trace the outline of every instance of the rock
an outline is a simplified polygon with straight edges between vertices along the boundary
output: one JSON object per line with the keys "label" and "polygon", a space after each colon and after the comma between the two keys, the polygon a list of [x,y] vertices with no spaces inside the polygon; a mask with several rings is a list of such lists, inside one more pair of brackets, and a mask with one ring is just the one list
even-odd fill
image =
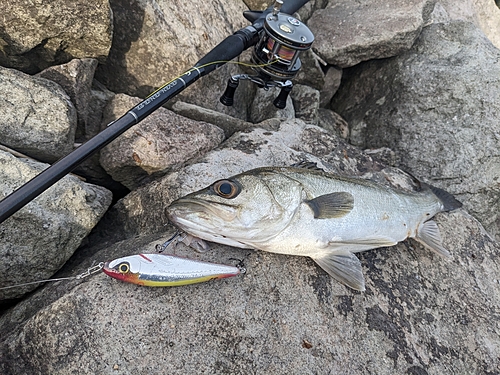
{"label": "rock", "polygon": [[226,114],[192,104],[186,103],[178,100],[172,107],[173,111],[182,116],[198,121],[208,122],[215,125],[224,130],[224,134],[225,138],[228,138],[238,131],[243,131],[255,125],[252,123],[235,118]]}
{"label": "rock", "polygon": [[320,92],[317,90],[308,86],[302,85],[298,85],[294,85],[294,87],[290,94],[293,102],[295,113],[295,117],[300,119],[309,124],[318,125],[318,113],[320,97]]}
{"label": "rock", "polygon": [[296,76],[292,80],[294,84],[300,84],[309,86],[312,88],[319,90],[325,85],[325,73],[323,72],[322,63],[318,56],[310,49],[300,53],[299,57],[301,61],[301,68],[298,72]]}
{"label": "rock", "polygon": [[315,36],[313,50],[324,60],[332,65],[344,68],[356,65],[360,62],[372,59],[380,59],[395,56],[410,49],[425,24],[434,4],[433,0],[416,0],[408,1],[404,0],[390,1],[368,0],[357,2],[349,0],[336,0],[328,2],[327,8],[317,10],[308,21],[308,25]]}
{"label": "rock", "polygon": [[498,48],[500,48],[500,10],[497,2],[496,6],[493,1],[487,0],[470,0],[458,2],[450,0],[440,0],[441,5],[446,11],[451,20],[462,20],[472,22],[481,29],[494,45]]}
{"label": "rock", "polygon": [[0,119],[0,133],[3,144],[36,159],[47,162],[53,162],[73,150],[77,118],[75,109],[68,96],[58,84],[42,78],[33,77],[17,71],[0,67]]}
{"label": "rock", "polygon": [[412,50],[390,60],[369,62],[351,70],[348,78],[332,101],[334,110],[343,116],[351,127],[351,142],[366,148],[390,147],[398,155],[401,167],[455,194],[491,233],[500,233],[499,177],[500,173],[500,136],[498,132],[498,119],[500,115],[500,103],[497,99],[500,94],[500,53],[473,24],[458,21],[447,24],[434,24],[425,28]]}
{"label": "rock", "polygon": [[290,94],[288,95],[285,108],[281,109],[277,108],[273,103],[280,93],[280,89],[276,88],[271,88],[267,90],[263,89],[258,90],[251,105],[250,112],[250,121],[254,123],[258,123],[271,118],[287,119],[291,119],[295,117],[295,112]]}
{"label": "rock", "polygon": [[89,123],[91,110],[90,105],[92,92],[91,91],[95,70],[98,63],[96,59],[72,59],[69,63],[61,65],[50,67],[39,73],[38,76],[48,79],[57,83],[62,87],[69,96],[76,109],[78,122],[75,137],[77,141],[83,141],[89,139],[85,137],[86,129],[93,127]]}
{"label": "rock", "polygon": [[318,125],[330,133],[338,136],[345,140],[349,140],[349,127],[347,123],[340,115],[336,113],[331,110],[323,108],[319,108],[318,113]]}
{"label": "rock", "polygon": [[[88,114],[86,123],[81,135],[80,141],[86,141],[98,134],[101,130],[103,117],[103,113],[109,102],[114,98],[115,94],[108,90],[100,83],[94,79],[92,83],[88,105]],[[112,191],[115,196],[123,197],[129,190],[110,176],[101,165],[99,160],[100,156],[98,152],[82,162],[73,172],[84,177],[88,182],[102,186]]]}
{"label": "rock", "polygon": [[361,153],[356,149],[316,126],[305,124],[302,120],[295,119],[282,121],[276,131],[259,127],[236,133],[216,149],[209,152],[194,163],[133,191],[115,205],[104,218],[94,232],[98,242],[115,238],[123,239],[136,235],[143,235],[163,231],[168,221],[165,211],[172,200],[205,187],[217,180],[237,174],[249,169],[265,166],[289,166],[300,161],[317,161],[321,158],[321,165],[331,165],[335,171],[348,175],[355,175],[382,169],[382,165]]}
{"label": "rock", "polygon": [[[159,177],[174,167],[178,167],[190,159],[196,157],[217,146],[224,138],[224,134],[221,129],[211,124],[194,121],[176,114],[164,108],[160,108],[144,120],[127,131],[110,144],[101,150],[100,157],[100,162],[103,168],[116,180],[131,190],[150,179]],[[140,102],[139,98],[133,98],[123,94],[117,94],[108,106],[103,126],[120,117]]]}
{"label": "rock", "polygon": [[0,12],[3,16],[0,22],[0,65],[21,70],[31,74],[36,73],[50,66],[65,63],[74,58],[94,58],[104,61],[111,47],[112,33],[112,13],[107,0],[78,0],[66,2],[55,2],[51,0],[42,0],[35,2],[29,2],[22,0],[10,0],[0,4]]}
{"label": "rock", "polygon": [[[135,96],[144,97],[163,84],[169,82],[190,68],[208,52],[225,38],[248,24],[242,15],[246,8],[242,0],[218,0],[210,2],[203,1],[163,0],[152,1],[130,0],[112,0],[111,5],[114,17],[114,34],[113,45],[106,63],[97,70],[97,79],[107,86],[110,90]],[[226,108],[219,101],[230,75],[240,73],[239,69],[232,64],[223,67],[205,77],[179,96],[178,99],[244,119],[240,114],[246,114],[246,104],[242,97],[246,94],[245,90],[237,90],[234,107]]]}
{"label": "rock", "polygon": [[319,104],[320,108],[324,108],[328,107],[332,98],[337,91],[340,86],[342,77],[342,70],[336,68],[330,65],[327,69],[324,80],[324,84],[320,91],[320,102]]}
{"label": "rock", "polygon": [[[111,202],[111,193],[104,188],[84,183],[74,176],[66,176],[56,184],[9,218],[0,225],[0,285],[6,286],[50,278],[66,262],[106,211]],[[8,153],[0,151],[0,199],[4,197],[45,169],[47,165],[33,161],[18,159]],[[0,290],[0,300],[17,298],[39,286],[37,284],[13,289]]]}
{"label": "rock", "polygon": [[[441,374],[450,372],[460,374],[496,374],[500,359],[498,313],[500,259],[497,255],[500,248],[473,218],[461,210],[437,215],[437,220],[446,246],[454,256],[447,262],[410,240],[396,246],[358,253],[367,283],[366,293],[355,292],[335,281],[309,259],[213,245],[212,251],[199,255],[179,245],[176,255],[234,265],[240,259],[247,272],[237,277],[175,288],[148,288],[124,283],[100,274],[89,277],[83,282],[74,280],[50,285],[9,311],[0,318],[3,333],[0,339],[0,372],[13,375],[31,373],[49,374],[166,373],[250,373],[295,374],[328,372],[347,374]],[[153,252],[156,244],[166,241],[172,230],[160,236],[140,237],[117,243],[97,253],[69,274],[74,275],[84,272],[92,263],[138,253]],[[193,181],[206,176],[192,174]]]}

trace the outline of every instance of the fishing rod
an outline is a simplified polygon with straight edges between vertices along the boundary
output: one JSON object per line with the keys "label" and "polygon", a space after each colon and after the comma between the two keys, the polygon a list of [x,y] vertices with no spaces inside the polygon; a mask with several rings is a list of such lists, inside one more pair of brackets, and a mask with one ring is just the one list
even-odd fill
{"label": "fishing rod", "polygon": [[220,100],[224,105],[232,105],[234,93],[240,80],[249,80],[262,88],[277,87],[282,88],[274,103],[279,108],[285,108],[287,97],[292,87],[291,80],[301,67],[299,53],[310,48],[314,38],[310,30],[301,22],[291,16],[310,0],[275,0],[275,3],[264,11],[247,11],[242,15],[253,24],[246,27],[223,40],[189,70],[152,93],[143,101],[131,109],[121,117],[107,125],[105,129],[29,181],[0,201],[0,224],[5,220],[43,192],[73,170],[80,164],[129,129],[144,119],[198,79],[237,57],[249,47],[255,46],[252,56],[256,75],[252,76],[242,74],[231,77],[226,90]]}

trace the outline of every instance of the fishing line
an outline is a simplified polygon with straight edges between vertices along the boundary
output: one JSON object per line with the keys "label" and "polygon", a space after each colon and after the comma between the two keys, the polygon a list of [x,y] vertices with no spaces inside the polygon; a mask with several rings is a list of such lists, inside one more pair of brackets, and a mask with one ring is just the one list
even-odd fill
{"label": "fishing line", "polygon": [[56,278],[41,280],[30,282],[17,284],[5,287],[0,287],[0,290],[5,290],[20,287],[48,282],[52,282],[68,280],[79,280],[89,276],[98,272],[104,267],[104,262],[100,262],[99,264],[88,268],[84,273],[74,276],[60,278]]}
{"label": "fishing line", "polygon": [[273,64],[278,62],[278,58],[267,63],[259,64],[254,64],[230,60],[230,61],[221,60],[212,62],[191,68],[174,78],[169,81],[147,96],[146,99],[150,97],[162,89],[170,84],[184,75],[205,67],[216,64],[230,64],[241,65],[246,67],[255,68],[265,67]]}

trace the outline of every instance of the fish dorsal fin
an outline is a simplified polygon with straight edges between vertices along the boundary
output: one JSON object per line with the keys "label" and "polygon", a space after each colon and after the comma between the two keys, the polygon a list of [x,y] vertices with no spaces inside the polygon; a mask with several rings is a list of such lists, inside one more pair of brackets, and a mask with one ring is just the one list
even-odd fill
{"label": "fish dorsal fin", "polygon": [[354,208],[354,199],[351,193],[345,192],[336,192],[316,197],[311,200],[304,201],[312,210],[314,214],[314,218],[322,219],[333,218],[339,218],[348,214]]}
{"label": "fish dorsal fin", "polygon": [[415,237],[416,240],[421,243],[426,247],[442,256],[446,258],[451,258],[451,254],[443,247],[442,242],[441,236],[436,222],[429,220],[422,225],[418,230],[417,234]]}
{"label": "fish dorsal fin", "polygon": [[365,291],[365,282],[360,261],[354,254],[348,251],[343,251],[339,252],[329,253],[319,257],[312,258],[318,265],[334,278],[338,281],[353,289],[360,291]]}
{"label": "fish dorsal fin", "polygon": [[318,171],[325,172],[323,169],[318,166],[316,162],[305,161],[305,160],[293,164],[291,165],[292,167],[305,169]]}

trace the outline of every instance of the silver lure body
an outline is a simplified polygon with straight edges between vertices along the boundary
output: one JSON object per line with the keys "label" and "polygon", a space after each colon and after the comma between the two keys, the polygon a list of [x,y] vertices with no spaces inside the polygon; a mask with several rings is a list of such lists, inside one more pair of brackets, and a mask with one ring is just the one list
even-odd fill
{"label": "silver lure body", "polygon": [[[424,188],[417,192],[410,192],[393,189],[364,179],[342,177],[318,171],[291,167],[277,167],[252,170],[216,183],[209,187],[173,202],[168,211],[170,219],[181,229],[199,238],[238,247],[253,248],[276,253],[309,256],[336,279],[355,289],[364,290],[364,280],[359,262],[353,253],[384,246],[391,246],[409,237],[414,238],[443,255],[450,255],[442,246],[437,224],[430,220],[437,212],[458,208],[460,204],[450,195],[438,189]],[[217,189],[231,190],[224,184],[233,184],[238,192],[234,197],[223,197]]]}

